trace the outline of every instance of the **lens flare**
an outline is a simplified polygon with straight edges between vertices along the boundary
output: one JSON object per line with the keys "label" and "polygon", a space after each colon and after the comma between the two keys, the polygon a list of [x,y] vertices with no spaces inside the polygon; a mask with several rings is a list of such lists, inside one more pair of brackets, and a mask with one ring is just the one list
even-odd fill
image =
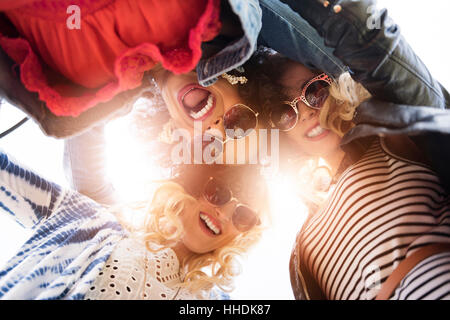
{"label": "lens flare", "polygon": [[152,161],[150,154],[152,152],[157,153],[159,150],[153,150],[143,142],[134,137],[130,128],[130,120],[127,116],[111,122],[105,127],[105,132],[107,159],[107,173],[118,193],[124,201],[134,201],[148,199],[153,193],[155,186],[155,182],[162,180],[168,176],[168,169],[162,168]]}

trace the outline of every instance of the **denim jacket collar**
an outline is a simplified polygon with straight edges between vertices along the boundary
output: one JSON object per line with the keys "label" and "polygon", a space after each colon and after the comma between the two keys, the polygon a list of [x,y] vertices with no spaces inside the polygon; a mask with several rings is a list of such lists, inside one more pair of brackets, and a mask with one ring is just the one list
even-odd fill
{"label": "denim jacket collar", "polygon": [[202,59],[198,64],[196,69],[198,76],[198,80],[201,85],[206,86],[212,85],[220,75],[233,69],[241,65],[250,58],[256,48],[258,36],[262,26],[262,12],[257,0],[229,0],[229,3],[234,13],[238,16],[244,31],[244,35],[237,41],[229,45],[213,56],[206,59]]}

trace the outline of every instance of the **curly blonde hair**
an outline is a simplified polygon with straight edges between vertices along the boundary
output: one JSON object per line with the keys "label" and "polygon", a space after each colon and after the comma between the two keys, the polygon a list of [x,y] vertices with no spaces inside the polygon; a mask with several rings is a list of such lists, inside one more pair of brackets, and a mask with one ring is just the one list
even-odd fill
{"label": "curly blonde hair", "polygon": [[[170,181],[161,184],[156,190],[150,202],[138,202],[127,206],[126,210],[139,211],[145,215],[144,223],[133,227],[123,215],[125,207],[116,207],[114,211],[123,225],[130,230],[133,236],[143,241],[149,251],[156,252],[168,247],[173,247],[182,240],[184,229],[179,217],[187,206],[197,206],[199,201],[188,193],[180,184]],[[250,230],[240,234],[226,245],[210,252],[199,254],[193,253],[180,263],[180,269],[185,280],[178,286],[186,288],[193,293],[197,293],[206,298],[211,289],[215,286],[226,292],[233,291],[233,278],[239,274],[241,269],[238,259],[243,254],[260,239],[263,227],[255,226]]]}
{"label": "curly blonde hair", "polygon": [[331,85],[329,90],[330,94],[321,109],[319,117],[320,124],[322,127],[330,129],[341,137],[351,128],[354,126],[352,120],[355,114],[357,108],[362,102],[370,97],[370,93],[359,83],[352,79],[351,75],[347,72],[340,75]]}

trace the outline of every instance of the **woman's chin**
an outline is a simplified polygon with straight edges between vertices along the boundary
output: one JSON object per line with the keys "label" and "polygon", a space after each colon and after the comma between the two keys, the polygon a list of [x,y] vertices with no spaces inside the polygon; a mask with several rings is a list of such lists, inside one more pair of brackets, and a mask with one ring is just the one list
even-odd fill
{"label": "woman's chin", "polygon": [[310,156],[319,157],[325,157],[339,150],[341,138],[338,135],[331,131],[327,131],[323,136],[315,137],[311,138],[303,137],[299,139],[292,137],[293,142],[297,145],[295,147],[300,149],[304,153]]}

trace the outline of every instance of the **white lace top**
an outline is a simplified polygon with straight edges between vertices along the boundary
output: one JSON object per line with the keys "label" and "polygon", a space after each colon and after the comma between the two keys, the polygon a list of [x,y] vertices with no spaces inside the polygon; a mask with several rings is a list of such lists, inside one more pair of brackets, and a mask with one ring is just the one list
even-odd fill
{"label": "white lace top", "polygon": [[93,284],[86,295],[85,299],[96,300],[191,300],[200,298],[183,288],[181,289],[176,288],[175,285],[181,282],[180,276],[179,261],[174,251],[169,248],[154,253],[146,249],[144,244],[135,239],[127,238],[120,241],[117,245]]}

